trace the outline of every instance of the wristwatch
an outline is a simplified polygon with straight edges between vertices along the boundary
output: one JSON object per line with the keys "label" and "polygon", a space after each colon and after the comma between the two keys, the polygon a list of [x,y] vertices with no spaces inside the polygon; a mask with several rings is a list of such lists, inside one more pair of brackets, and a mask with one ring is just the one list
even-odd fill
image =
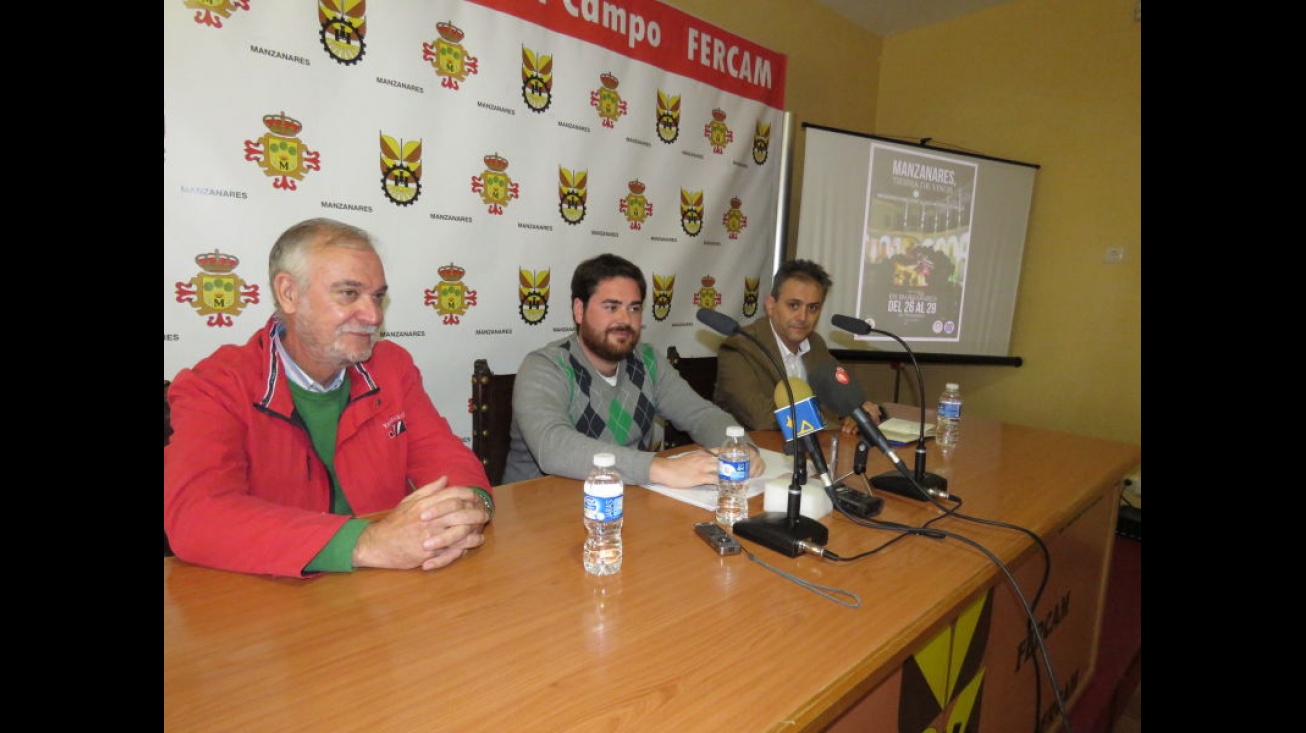
{"label": "wristwatch", "polygon": [[486,490],[475,487],[472,486],[473,490],[482,501],[489,517],[492,521],[495,511],[495,505],[492,497]]}

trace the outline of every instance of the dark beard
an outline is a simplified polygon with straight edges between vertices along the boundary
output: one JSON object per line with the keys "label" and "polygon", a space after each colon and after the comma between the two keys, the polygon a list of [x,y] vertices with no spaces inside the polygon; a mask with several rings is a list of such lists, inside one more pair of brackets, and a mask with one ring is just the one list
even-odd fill
{"label": "dark beard", "polygon": [[582,324],[579,335],[583,343],[589,350],[602,359],[613,362],[620,362],[630,355],[639,341],[639,332],[631,330],[635,337],[626,348],[610,345],[606,341],[606,332],[596,333],[589,327]]}

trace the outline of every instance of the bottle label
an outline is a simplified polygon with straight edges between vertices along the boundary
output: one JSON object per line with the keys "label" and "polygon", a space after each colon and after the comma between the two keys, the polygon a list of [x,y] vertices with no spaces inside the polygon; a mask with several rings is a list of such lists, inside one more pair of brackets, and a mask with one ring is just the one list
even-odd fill
{"label": "bottle label", "polygon": [[940,402],[938,408],[938,415],[945,418],[960,419],[961,415],[962,405],[960,402],[946,400]]}
{"label": "bottle label", "polygon": [[584,514],[587,519],[598,521],[609,521],[621,519],[623,515],[623,496],[619,495],[611,497],[602,497],[586,494],[584,498]]}
{"label": "bottle label", "polygon": [[746,482],[749,478],[750,468],[750,460],[746,458],[738,461],[730,461],[723,458],[718,460],[718,481]]}

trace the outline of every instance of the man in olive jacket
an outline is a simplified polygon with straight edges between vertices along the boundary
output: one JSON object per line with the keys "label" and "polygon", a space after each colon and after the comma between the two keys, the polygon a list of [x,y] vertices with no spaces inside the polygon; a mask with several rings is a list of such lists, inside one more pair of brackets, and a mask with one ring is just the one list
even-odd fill
{"label": "man in olive jacket", "polygon": [[[774,390],[779,383],[775,363],[783,365],[787,376],[807,380],[809,372],[832,368],[838,364],[822,336],[814,331],[833,280],[821,265],[807,260],[789,260],[775,274],[770,294],[764,298],[765,318],[741,327],[741,332],[725,339],[719,348],[717,377],[713,401],[731,414],[748,430],[776,430]],[[879,424],[880,408],[868,400],[863,406],[872,421]],[[838,416],[822,404],[822,419],[827,426],[837,424]],[[844,434],[855,435],[858,431],[853,419],[845,417],[840,428]],[[770,357],[758,347],[762,343]]]}

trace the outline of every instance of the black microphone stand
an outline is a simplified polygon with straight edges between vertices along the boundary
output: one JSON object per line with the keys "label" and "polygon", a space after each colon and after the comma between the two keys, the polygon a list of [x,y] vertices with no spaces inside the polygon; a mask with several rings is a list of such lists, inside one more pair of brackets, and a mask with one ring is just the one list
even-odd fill
{"label": "black microphone stand", "polygon": [[[795,424],[794,451],[795,468],[788,492],[787,512],[766,512],[737,521],[732,528],[734,534],[756,542],[789,557],[795,557],[804,552],[819,554],[820,549],[812,546],[825,544],[828,539],[828,528],[814,519],[801,515],[802,486],[805,482],[806,456]],[[797,418],[796,401],[785,370],[757,338],[739,328],[738,323],[709,309],[706,316],[701,308],[697,320],[728,336],[738,332],[759,347],[775,369],[785,387],[790,405],[790,415]],[[729,329],[730,333],[722,331],[723,327]]]}
{"label": "black microphone stand", "polygon": [[920,396],[920,421],[918,437],[915,450],[914,477],[907,477],[896,471],[890,471],[872,477],[871,484],[879,489],[902,496],[918,500],[923,498],[920,493],[922,489],[932,496],[947,496],[947,478],[926,471],[925,418],[925,387],[921,370],[917,358],[911,348],[898,335],[867,325],[869,331],[885,335],[897,341],[909,355],[915,370]]}
{"label": "black microphone stand", "polygon": [[805,448],[800,441],[795,441],[794,455],[795,457],[794,469],[792,473],[794,482],[800,485],[805,485],[808,479],[807,472]]}

